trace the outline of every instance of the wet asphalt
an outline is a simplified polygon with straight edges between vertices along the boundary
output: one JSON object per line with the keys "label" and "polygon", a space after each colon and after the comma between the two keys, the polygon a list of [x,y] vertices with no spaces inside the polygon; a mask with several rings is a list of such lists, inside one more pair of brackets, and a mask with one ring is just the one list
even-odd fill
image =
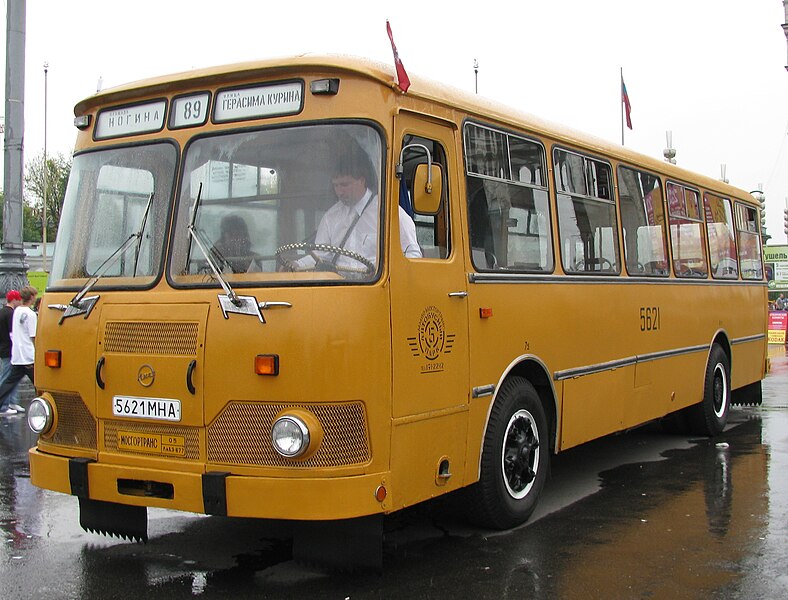
{"label": "wet asphalt", "polygon": [[509,532],[492,532],[469,527],[455,516],[451,501],[431,502],[386,518],[383,572],[329,573],[293,561],[289,526],[285,523],[201,516],[155,509],[149,511],[149,542],[143,545],[81,531],[76,498],[35,488],[30,484],[26,450],[36,442],[21,416],[0,419],[0,599],[46,599],[266,598],[535,598],[543,599],[634,598],[772,599],[788,597],[788,359],[782,347],[771,347],[772,371],[765,381],[762,407],[733,407],[727,431],[712,440],[667,434],[654,425],[594,442],[553,457],[551,476],[537,511],[527,524]]}

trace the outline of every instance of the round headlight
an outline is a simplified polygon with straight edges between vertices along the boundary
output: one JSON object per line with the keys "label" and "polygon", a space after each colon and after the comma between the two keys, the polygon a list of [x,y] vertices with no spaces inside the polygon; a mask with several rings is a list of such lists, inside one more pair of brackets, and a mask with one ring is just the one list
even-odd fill
{"label": "round headlight", "polygon": [[40,435],[48,432],[52,425],[53,421],[53,414],[52,407],[46,399],[37,396],[31,403],[27,412],[27,419],[30,429],[35,433]]}
{"label": "round headlight", "polygon": [[272,429],[272,440],[274,448],[280,455],[288,458],[292,458],[300,456],[306,452],[309,447],[310,439],[309,429],[303,420],[295,416],[288,415],[281,417],[274,422]]}

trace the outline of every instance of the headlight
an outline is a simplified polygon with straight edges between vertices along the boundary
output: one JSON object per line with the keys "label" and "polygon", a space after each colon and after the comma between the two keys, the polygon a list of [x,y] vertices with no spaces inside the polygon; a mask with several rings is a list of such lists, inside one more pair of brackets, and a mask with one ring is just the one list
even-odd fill
{"label": "headlight", "polygon": [[41,435],[47,433],[51,427],[53,422],[53,413],[52,408],[48,401],[41,397],[36,397],[31,403],[27,412],[27,419],[30,429],[35,433]]}
{"label": "headlight", "polygon": [[272,429],[272,440],[274,448],[280,455],[289,458],[294,458],[303,455],[309,447],[310,441],[310,434],[309,429],[304,421],[298,417],[290,415],[286,415],[281,417],[274,422]]}

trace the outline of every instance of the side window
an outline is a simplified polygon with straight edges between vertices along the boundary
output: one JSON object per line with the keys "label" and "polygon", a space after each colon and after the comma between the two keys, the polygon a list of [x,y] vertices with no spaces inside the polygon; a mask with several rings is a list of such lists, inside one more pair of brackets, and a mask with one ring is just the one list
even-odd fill
{"label": "side window", "polygon": [[[415,135],[406,135],[403,139],[402,147],[404,151],[402,155],[403,174],[399,181],[400,227],[406,227],[406,220],[410,218],[414,222],[420,252],[405,251],[405,255],[410,258],[446,259],[450,256],[449,214],[447,166],[445,150],[438,142]],[[413,210],[412,195],[415,171],[418,165],[428,163],[427,152],[429,152],[433,165],[440,165],[443,172],[443,197],[438,211],[434,214],[417,213]]]}
{"label": "side window", "polygon": [[562,260],[564,271],[568,273],[616,274],[620,272],[618,237],[615,206],[612,195],[612,169],[608,163],[565,150],[555,149],[553,154]]}
{"label": "side window", "polygon": [[537,142],[515,135],[468,123],[465,127],[464,133],[471,256],[474,268],[480,271],[501,270],[516,272],[551,272],[554,266],[544,146]]}
{"label": "side window", "polygon": [[738,234],[738,254],[742,278],[749,280],[761,280],[763,276],[763,268],[757,210],[753,207],[737,202],[735,206],[736,216],[736,227]]}
{"label": "side window", "polygon": [[668,182],[667,187],[670,233],[672,248],[674,273],[678,277],[701,278],[707,277],[708,270],[705,254],[705,245],[703,225],[701,218],[699,192],[676,183]]}
{"label": "side window", "polygon": [[729,199],[720,197],[709,193],[704,193],[704,207],[706,220],[707,236],[709,247],[710,268],[713,278],[732,279],[738,279],[738,264],[731,205]]}
{"label": "side window", "polygon": [[654,175],[626,167],[618,167],[619,202],[624,239],[625,261],[627,271],[630,275],[667,276],[669,272],[662,190],[660,179]]}

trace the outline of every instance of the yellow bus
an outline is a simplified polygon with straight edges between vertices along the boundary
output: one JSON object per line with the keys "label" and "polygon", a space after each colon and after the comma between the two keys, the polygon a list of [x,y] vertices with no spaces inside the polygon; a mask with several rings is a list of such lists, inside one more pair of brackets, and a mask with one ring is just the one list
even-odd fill
{"label": "yellow bus", "polygon": [[353,58],[302,56],[186,72],[105,90],[75,105],[77,140],[48,286],[40,309],[36,372],[38,393],[27,419],[40,438],[30,453],[31,479],[39,487],[78,496],[83,528],[146,540],[147,507],[341,527],[379,530],[384,515],[450,492],[463,497],[470,518],[487,527],[510,528],[528,520],[546,480],[550,455],[605,435],[664,418],[697,434],[714,435],[724,428],[731,402],[758,403],[766,365],[766,300],[757,203],[743,190],[553,125],[506,107],[415,77],[407,93],[401,93],[388,66]]}

